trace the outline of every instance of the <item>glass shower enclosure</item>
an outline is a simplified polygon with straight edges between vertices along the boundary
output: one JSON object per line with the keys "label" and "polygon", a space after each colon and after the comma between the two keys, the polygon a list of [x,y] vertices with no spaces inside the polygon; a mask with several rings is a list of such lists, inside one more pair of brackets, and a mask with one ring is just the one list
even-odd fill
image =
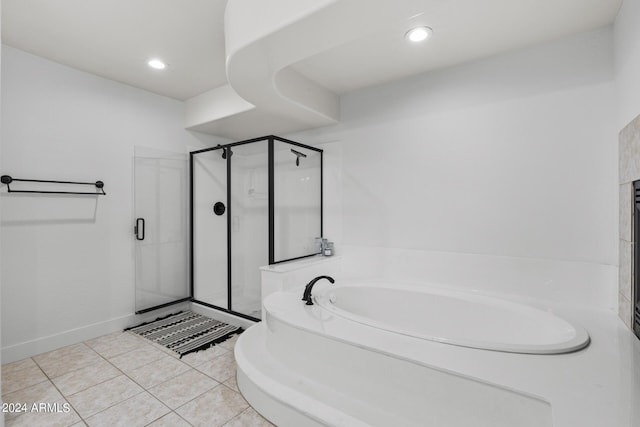
{"label": "glass shower enclosure", "polygon": [[191,252],[190,261],[191,295],[194,302],[253,320],[259,320],[261,316],[261,280],[259,267],[311,256],[317,254],[316,238],[322,236],[322,150],[275,136],[268,136],[190,152],[190,232]]}
{"label": "glass shower enclosure", "polygon": [[135,280],[135,313],[144,313],[191,299],[188,276],[188,212],[186,208],[188,201],[188,159],[186,153],[172,153],[136,146],[133,166],[134,174],[134,224]]}

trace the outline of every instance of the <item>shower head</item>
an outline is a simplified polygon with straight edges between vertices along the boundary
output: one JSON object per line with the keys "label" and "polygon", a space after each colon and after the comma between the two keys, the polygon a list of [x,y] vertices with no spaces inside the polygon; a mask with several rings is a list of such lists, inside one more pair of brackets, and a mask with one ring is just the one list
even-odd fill
{"label": "shower head", "polygon": [[222,158],[225,159],[227,158],[227,154],[230,158],[233,154],[233,153],[230,148],[223,148],[222,154]]}
{"label": "shower head", "polygon": [[[228,153],[229,157],[233,155],[233,153],[230,148],[222,148],[222,152],[221,155],[222,159],[227,159],[227,155]],[[219,143],[215,148],[222,147]]]}
{"label": "shower head", "polygon": [[301,157],[305,158],[308,156],[305,154],[300,152],[293,149],[291,149],[291,151],[295,156],[296,154],[296,166],[299,166],[300,160]]}

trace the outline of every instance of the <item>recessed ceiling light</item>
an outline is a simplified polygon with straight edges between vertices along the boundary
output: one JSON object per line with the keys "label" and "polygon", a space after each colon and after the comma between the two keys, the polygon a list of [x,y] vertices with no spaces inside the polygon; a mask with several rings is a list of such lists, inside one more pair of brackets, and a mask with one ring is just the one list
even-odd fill
{"label": "recessed ceiling light", "polygon": [[148,61],[148,65],[153,68],[156,69],[161,70],[166,68],[166,64],[162,61],[158,59],[152,59]]}
{"label": "recessed ceiling light", "polygon": [[432,36],[433,30],[428,27],[424,26],[422,27],[417,27],[410,30],[405,34],[405,37],[412,42],[420,42],[426,40]]}

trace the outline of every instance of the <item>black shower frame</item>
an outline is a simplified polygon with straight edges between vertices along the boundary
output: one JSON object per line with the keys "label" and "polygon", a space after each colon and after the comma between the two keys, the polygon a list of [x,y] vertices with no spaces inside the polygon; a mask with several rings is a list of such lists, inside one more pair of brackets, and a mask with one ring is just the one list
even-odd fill
{"label": "black shower frame", "polygon": [[[238,146],[267,140],[268,146],[268,233],[269,247],[268,264],[272,265],[315,256],[319,253],[310,254],[298,257],[275,261],[275,210],[274,189],[275,185],[274,178],[274,142],[278,141],[310,150],[320,153],[320,236],[323,236],[323,150],[321,149],[273,135],[268,135],[260,137],[244,140],[190,152],[189,163],[189,211],[190,215],[189,232],[189,253],[190,301],[195,303],[253,321],[260,321],[262,320],[230,309],[194,299],[194,223],[193,219],[194,195],[194,156],[206,152],[225,149]],[[231,219],[231,161],[232,155],[227,155],[226,160],[226,178],[227,251],[227,306],[232,308],[232,275],[231,264],[232,260],[231,235],[232,226]]]}

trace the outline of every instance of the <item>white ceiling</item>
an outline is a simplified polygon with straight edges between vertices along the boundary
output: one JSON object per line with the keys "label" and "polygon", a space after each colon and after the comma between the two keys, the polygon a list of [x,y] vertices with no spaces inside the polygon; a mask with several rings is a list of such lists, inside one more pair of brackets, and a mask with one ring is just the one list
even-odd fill
{"label": "white ceiling", "polygon": [[[180,100],[188,99],[228,83],[225,66],[224,13],[227,0],[2,0],[2,39],[3,43],[75,68]],[[334,93],[340,94],[416,74],[516,49],[610,24],[614,19],[623,0],[407,0],[391,3],[394,7],[406,7],[406,19],[368,29],[367,36],[336,45],[327,50],[301,60],[293,65],[292,69]],[[413,25],[427,25],[434,29],[433,37],[427,44],[411,45],[402,36]],[[229,118],[210,128],[213,133],[228,125],[229,130],[221,133],[230,136],[248,132],[247,121]],[[361,15],[363,21],[348,23],[364,27],[373,10],[389,8],[392,0],[370,0]],[[165,71],[152,70],[145,64],[150,57],[158,57],[169,63]],[[261,126],[250,131],[255,135],[264,133]],[[287,131],[286,117],[282,117],[282,131]],[[263,122],[275,123],[279,118],[270,117]],[[325,30],[332,32],[331,24]]]}
{"label": "white ceiling", "polygon": [[[226,83],[224,44],[224,11],[227,0],[2,0],[2,43],[81,70],[177,99],[184,100]],[[146,62],[152,57],[159,57],[168,63],[167,69],[160,71],[149,68]]]}
{"label": "white ceiling", "polygon": [[[335,92],[340,94],[392,80],[489,56],[551,40],[567,35],[590,30],[612,23],[623,0],[458,0],[436,1],[424,1],[424,14],[411,19],[402,24],[381,28],[369,37],[356,40],[339,47],[304,60],[293,66],[297,71]],[[408,29],[420,25],[428,26],[434,30],[430,42],[423,44],[411,44],[405,40],[404,35]]]}

